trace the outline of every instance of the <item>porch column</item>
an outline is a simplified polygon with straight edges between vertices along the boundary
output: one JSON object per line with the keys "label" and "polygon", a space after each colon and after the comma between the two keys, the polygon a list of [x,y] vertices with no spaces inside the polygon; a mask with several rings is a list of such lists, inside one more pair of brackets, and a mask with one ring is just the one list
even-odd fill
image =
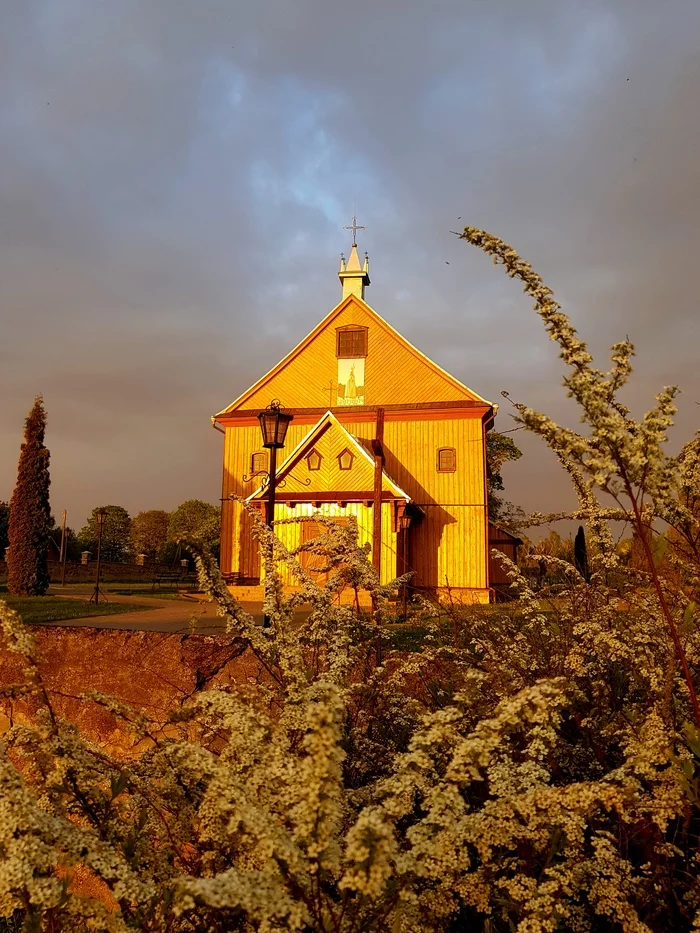
{"label": "porch column", "polygon": [[382,500],[382,484],[384,464],[383,439],[384,431],[384,408],[378,408],[376,412],[376,423],[375,438],[372,444],[374,456],[374,484],[372,562],[374,567],[381,580],[381,554],[382,532],[381,510]]}

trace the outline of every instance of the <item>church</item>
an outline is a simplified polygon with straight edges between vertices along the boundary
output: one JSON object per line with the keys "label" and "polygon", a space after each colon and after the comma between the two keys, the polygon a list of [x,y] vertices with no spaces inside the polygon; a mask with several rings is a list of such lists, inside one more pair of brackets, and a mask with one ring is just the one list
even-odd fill
{"label": "church", "polygon": [[[448,590],[463,601],[489,602],[489,530],[487,506],[486,433],[493,424],[496,407],[438,366],[401,335],[364,300],[369,283],[369,257],[359,258],[353,223],[353,244],[347,261],[341,256],[339,275],[342,291],[340,302],[273,368],[211,420],[225,436],[222,493],[221,571],[230,587],[258,585],[261,573],[257,541],[252,537],[250,516],[237,497],[262,507],[266,497],[265,475],[269,466],[268,451],[263,448],[258,414],[276,399],[291,416],[283,450],[277,451],[275,517],[277,535],[291,549],[320,532],[313,518],[319,513],[340,522],[356,516],[361,543],[370,543],[373,563],[383,583],[412,571],[411,587],[440,596]],[[302,552],[301,558],[313,572],[313,556]],[[309,520],[285,524],[283,520],[301,517]]]}

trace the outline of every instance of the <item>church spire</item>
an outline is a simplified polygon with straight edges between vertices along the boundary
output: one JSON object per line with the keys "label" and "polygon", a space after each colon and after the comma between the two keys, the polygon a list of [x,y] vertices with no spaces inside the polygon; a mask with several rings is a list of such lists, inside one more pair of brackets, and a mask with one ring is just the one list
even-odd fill
{"label": "church spire", "polygon": [[357,225],[357,219],[354,215],[352,225],[346,226],[342,229],[352,230],[353,240],[349,257],[346,262],[344,255],[341,253],[341,261],[338,275],[342,286],[342,298],[344,299],[351,295],[364,299],[364,288],[370,285],[369,272],[369,262],[368,253],[364,253],[364,261],[361,265],[357,250],[356,235],[357,230],[366,229],[364,225]]}

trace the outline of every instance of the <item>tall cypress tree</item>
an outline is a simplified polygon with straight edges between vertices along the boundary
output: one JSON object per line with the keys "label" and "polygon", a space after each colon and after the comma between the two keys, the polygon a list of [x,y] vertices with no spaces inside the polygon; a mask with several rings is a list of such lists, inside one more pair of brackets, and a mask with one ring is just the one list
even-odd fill
{"label": "tall cypress tree", "polygon": [[50,484],[49,465],[50,454],[44,443],[46,424],[46,414],[41,396],[37,396],[25,423],[25,432],[19,460],[17,482],[10,504],[10,517],[8,533],[9,547],[7,566],[7,579],[8,589],[12,594],[29,595],[44,595],[50,582],[47,562],[50,522],[49,488]]}
{"label": "tall cypress tree", "polygon": [[587,582],[590,582],[590,575],[588,563],[586,541],[583,526],[579,526],[577,534],[574,541],[574,564],[579,572]]}

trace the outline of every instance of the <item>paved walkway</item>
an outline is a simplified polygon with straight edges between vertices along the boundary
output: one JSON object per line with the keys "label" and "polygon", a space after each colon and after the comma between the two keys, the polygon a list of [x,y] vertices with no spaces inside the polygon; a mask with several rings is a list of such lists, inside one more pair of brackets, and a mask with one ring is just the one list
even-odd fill
{"label": "paved walkway", "polygon": [[[200,634],[221,634],[225,632],[225,621],[216,615],[216,607],[211,603],[188,598],[177,598],[163,599],[149,591],[133,595],[120,595],[106,590],[108,602],[151,606],[151,609],[44,623],[50,625],[107,629],[187,633],[193,631]],[[92,587],[73,586],[50,586],[49,595],[86,600],[92,592]],[[258,602],[241,602],[246,611],[253,615],[258,623],[262,624],[262,604]]]}

